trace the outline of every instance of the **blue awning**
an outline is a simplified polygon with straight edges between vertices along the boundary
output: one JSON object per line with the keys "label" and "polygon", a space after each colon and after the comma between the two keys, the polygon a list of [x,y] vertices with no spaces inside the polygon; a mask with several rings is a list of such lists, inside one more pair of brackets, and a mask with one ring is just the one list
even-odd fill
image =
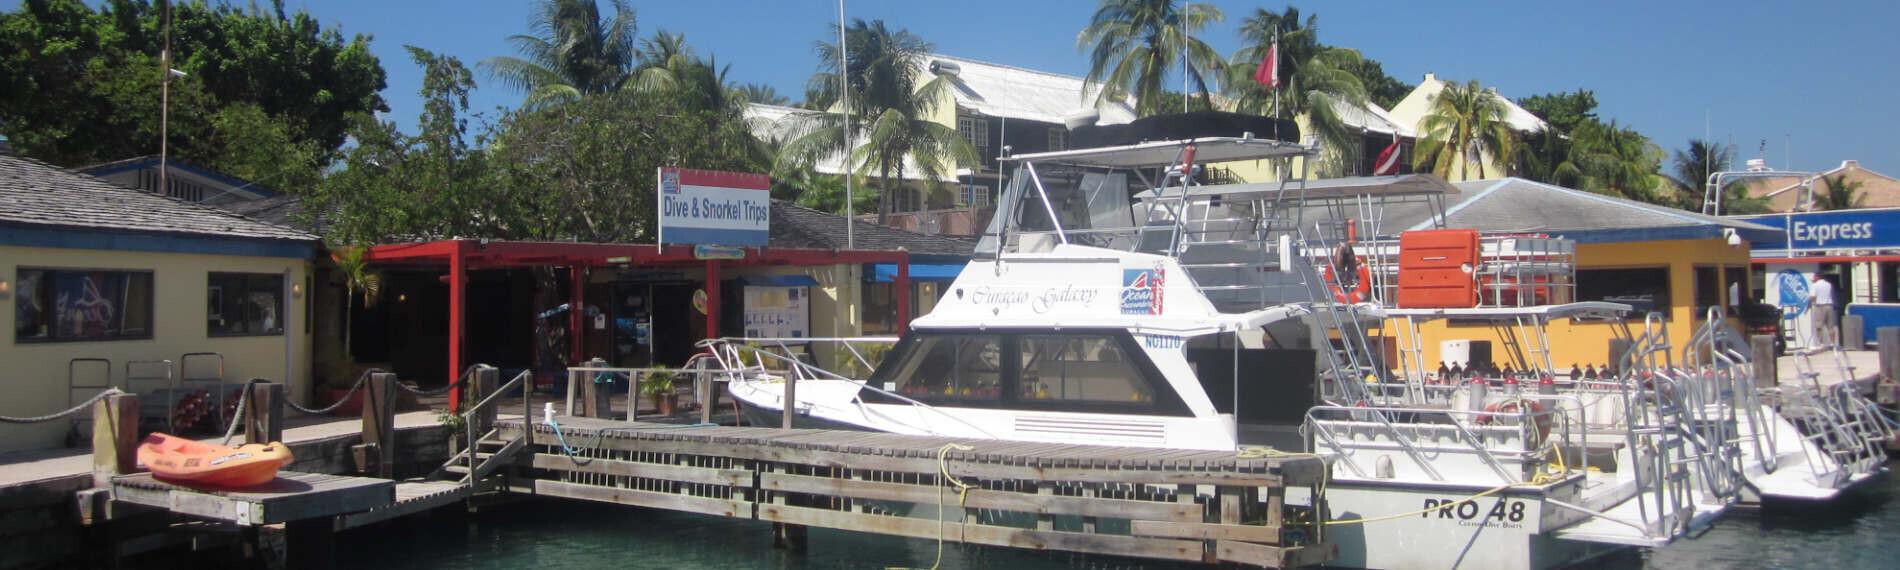
{"label": "blue awning", "polygon": [[805,286],[815,286],[819,284],[817,280],[807,275],[799,274],[792,274],[788,275],[750,275],[738,277],[736,281],[741,285],[786,287]]}
{"label": "blue awning", "polygon": [[[960,264],[909,264],[909,278],[914,281],[922,280],[943,281],[950,281],[955,279],[965,266]],[[881,263],[873,265],[869,281],[881,283],[894,281],[897,274],[897,268],[895,264]]]}

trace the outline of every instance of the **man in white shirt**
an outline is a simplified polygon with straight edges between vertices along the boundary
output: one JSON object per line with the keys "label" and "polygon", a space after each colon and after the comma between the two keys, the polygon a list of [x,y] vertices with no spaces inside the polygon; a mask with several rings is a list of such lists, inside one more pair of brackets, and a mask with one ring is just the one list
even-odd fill
{"label": "man in white shirt", "polygon": [[1834,285],[1817,272],[1810,287],[1808,301],[1814,333],[1816,347],[1836,346],[1839,342],[1838,315],[1835,310]]}

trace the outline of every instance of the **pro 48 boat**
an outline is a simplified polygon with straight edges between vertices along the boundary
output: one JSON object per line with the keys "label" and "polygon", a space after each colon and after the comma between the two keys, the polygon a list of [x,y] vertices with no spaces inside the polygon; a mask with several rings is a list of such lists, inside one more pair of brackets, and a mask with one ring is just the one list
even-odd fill
{"label": "pro 48 boat", "polygon": [[[785,379],[797,378],[793,412],[796,422],[953,437],[1255,452],[1255,445],[1331,458],[1333,478],[1323,495],[1287,498],[1323,510],[1327,540],[1340,546],[1338,565],[1375,568],[1550,567],[1575,563],[1617,547],[1664,545],[1723,512],[1735,495],[1730,487],[1714,488],[1723,447],[1703,444],[1700,424],[1675,404],[1673,383],[1652,381],[1667,340],[1651,335],[1634,338],[1631,361],[1590,400],[1485,380],[1428,398],[1424,387],[1414,390],[1369,346],[1366,331],[1393,316],[1376,301],[1377,273],[1342,263],[1358,235],[1378,236],[1380,216],[1390,209],[1422,209],[1442,221],[1442,196],[1457,189],[1429,175],[1227,184],[1197,162],[1266,164],[1283,174],[1317,155],[1310,146],[1248,138],[1203,138],[1010,157],[1015,174],[976,253],[940,302],[863,377],[830,372],[771,348],[737,340],[708,342],[731,375],[730,389],[752,417],[772,421],[785,412]],[[1630,312],[1627,305],[1592,302],[1546,311],[1617,316]],[[1616,409],[1618,429],[1593,426],[1583,409]],[[866,370],[874,361],[855,349],[830,350]]]}

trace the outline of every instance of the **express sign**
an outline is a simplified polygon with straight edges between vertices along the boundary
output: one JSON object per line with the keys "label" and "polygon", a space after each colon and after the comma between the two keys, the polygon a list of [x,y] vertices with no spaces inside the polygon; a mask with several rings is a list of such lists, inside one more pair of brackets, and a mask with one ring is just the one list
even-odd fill
{"label": "express sign", "polygon": [[1757,242],[1752,245],[1759,250],[1779,250],[1870,249],[1900,247],[1900,209],[1879,209],[1777,214],[1745,218],[1747,221],[1783,229],[1787,234],[1779,240]]}

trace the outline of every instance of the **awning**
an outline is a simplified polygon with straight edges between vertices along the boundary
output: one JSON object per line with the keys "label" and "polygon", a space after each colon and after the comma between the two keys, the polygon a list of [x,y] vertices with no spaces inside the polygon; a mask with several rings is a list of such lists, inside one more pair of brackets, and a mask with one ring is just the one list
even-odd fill
{"label": "awning", "polygon": [[807,275],[801,274],[789,274],[785,275],[748,275],[735,278],[741,286],[769,286],[780,287],[815,286],[819,284],[817,280]]}
{"label": "awning", "polygon": [[[910,264],[909,269],[909,278],[914,281],[921,280],[944,281],[950,281],[955,279],[965,266],[960,264]],[[896,264],[882,263],[873,265],[869,281],[878,283],[893,282],[897,274]]]}

